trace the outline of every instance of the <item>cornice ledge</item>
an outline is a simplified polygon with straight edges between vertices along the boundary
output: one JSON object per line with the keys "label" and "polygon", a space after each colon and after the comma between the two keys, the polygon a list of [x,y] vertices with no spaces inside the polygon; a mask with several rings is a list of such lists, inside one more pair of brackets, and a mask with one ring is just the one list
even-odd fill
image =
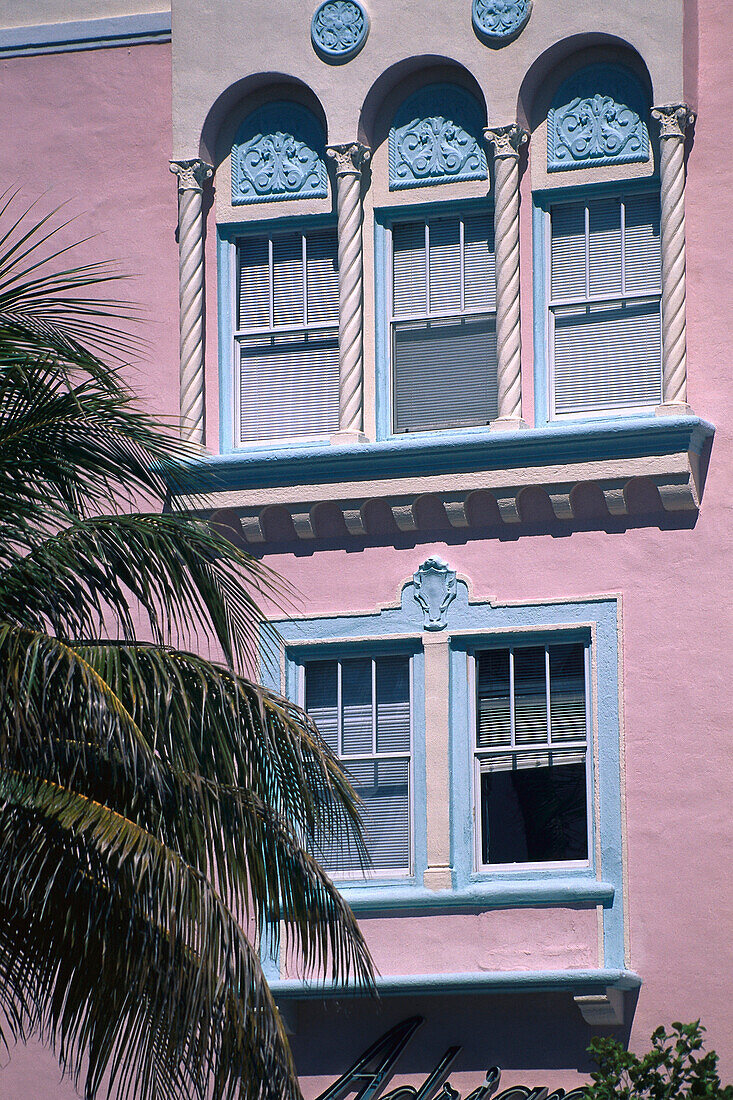
{"label": "cornice ledge", "polygon": [[522,531],[522,495],[531,488],[545,491],[557,521],[575,520],[577,487],[593,484],[599,487],[611,517],[628,515],[629,490],[642,479],[656,486],[665,512],[694,512],[699,509],[703,485],[700,456],[715,428],[697,417],[687,417],[649,418],[623,423],[562,426],[498,435],[486,433],[458,439],[402,440],[340,448],[317,447],[216,457],[190,466],[172,495],[181,507],[200,512],[234,510],[239,516],[245,541],[258,544],[268,543],[267,511],[274,507],[287,510],[292,523],[293,539],[312,541],[325,536],[318,515],[323,504],[334,505],[342,512],[344,533],[355,538],[369,536],[370,503],[378,500],[390,508],[397,532],[412,533],[422,530],[422,500],[430,498],[434,526],[435,506],[444,510],[447,528],[480,529],[488,521],[475,518],[480,501],[484,511],[495,501],[495,522]]}

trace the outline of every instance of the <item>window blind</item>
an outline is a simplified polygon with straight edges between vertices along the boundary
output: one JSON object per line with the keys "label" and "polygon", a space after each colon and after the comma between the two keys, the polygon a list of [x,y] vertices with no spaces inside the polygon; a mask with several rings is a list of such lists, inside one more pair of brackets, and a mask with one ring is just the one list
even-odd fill
{"label": "window blind", "polygon": [[236,410],[238,441],[242,442],[323,434],[339,429],[338,284],[337,240],[335,228],[241,238],[238,248],[238,281],[236,341],[239,397]]}
{"label": "window blind", "polygon": [[609,412],[655,405],[661,401],[661,331],[660,308],[661,258],[659,235],[659,202],[657,194],[646,193],[627,196],[611,196],[585,203],[561,203],[551,207],[550,319],[553,360],[554,415],[565,415],[596,411]]}
{"label": "window blind", "polygon": [[[305,706],[327,743],[341,759],[362,801],[365,840],[373,871],[398,873],[409,870],[411,849],[411,799],[410,788],[411,732],[409,658],[402,655],[312,662],[305,666]],[[337,838],[326,842],[318,854],[326,868],[332,872],[355,873],[361,870],[357,853]]]}
{"label": "window blind", "polygon": [[397,223],[392,230],[393,315],[392,330],[393,417],[394,431],[402,432],[485,423],[497,416],[495,305],[496,293],[492,218],[483,214]]}

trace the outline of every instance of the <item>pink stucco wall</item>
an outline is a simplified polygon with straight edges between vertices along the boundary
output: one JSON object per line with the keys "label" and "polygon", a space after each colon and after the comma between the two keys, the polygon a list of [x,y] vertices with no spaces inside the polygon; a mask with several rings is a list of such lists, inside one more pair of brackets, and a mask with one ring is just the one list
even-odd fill
{"label": "pink stucco wall", "polygon": [[[733,76],[729,54],[730,12],[727,0],[699,0],[698,120],[689,166],[687,199],[689,398],[694,410],[717,427],[700,516],[692,528],[671,523],[588,532],[549,522],[544,533],[504,539],[461,540],[460,535],[392,547],[272,554],[267,560],[302,592],[302,612],[323,613],[373,609],[390,601],[421,560],[436,553],[473,582],[474,595],[504,602],[580,598],[614,591],[622,596],[623,705],[625,734],[630,964],[644,979],[633,1021],[631,1044],[641,1049],[658,1023],[703,1017],[710,1044],[721,1053],[724,1079],[733,1080],[733,1022],[728,985],[733,966],[733,902],[727,858],[731,844],[731,570],[733,543],[729,497],[733,450],[732,325],[733,225],[729,126],[733,117]],[[177,315],[176,188],[167,166],[171,145],[169,47],[142,47],[7,60],[0,64],[6,182],[51,205],[69,201],[68,213],[79,216],[79,234],[95,234],[85,254],[96,259],[109,256],[139,277],[124,287],[124,294],[145,304],[150,320],[144,331],[150,347],[130,377],[150,407],[173,418],[177,411]],[[449,956],[457,944],[476,966],[521,965],[521,952],[547,928],[543,949],[560,965],[593,965],[595,914],[591,909],[549,922],[533,912],[426,918],[417,960],[414,925],[394,918],[365,922],[384,973],[453,969]],[[478,1004],[473,1025],[491,1037],[453,1081],[460,1089],[479,1084],[479,1062],[501,1059],[517,1030],[543,1029],[546,1055],[565,1016],[548,1011],[551,999],[502,1000],[500,1012]],[[50,1054],[31,1047],[16,1051],[0,1074],[2,1100],[70,1100]],[[207,351],[209,439],[217,436],[215,235],[212,215],[207,240],[209,328]],[[524,375],[531,379],[531,233],[527,216],[522,228]],[[573,1074],[563,1064],[530,1073],[509,1060],[506,1080],[573,1086]],[[432,1056],[451,1042],[450,1003],[435,1001],[434,1017],[442,1020],[415,1047]],[[375,1035],[399,1018],[389,1004],[363,1010],[365,1034]],[[337,1065],[338,1012],[323,1007],[324,1048]],[[305,1057],[305,1092],[312,1097],[332,1078],[319,1075]],[[422,1081],[420,1066],[408,1064],[405,1080]],[[544,965],[533,956],[524,967]]]}

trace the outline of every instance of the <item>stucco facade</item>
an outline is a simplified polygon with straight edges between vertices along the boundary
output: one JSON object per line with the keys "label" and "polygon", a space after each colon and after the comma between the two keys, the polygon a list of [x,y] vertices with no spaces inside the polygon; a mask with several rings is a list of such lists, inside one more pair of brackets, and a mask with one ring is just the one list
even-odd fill
{"label": "stucco facade", "polygon": [[[732,1018],[728,993],[732,958],[730,617],[731,283],[728,132],[733,112],[729,6],[721,0],[620,0],[612,5],[538,0],[516,38],[490,45],[472,27],[470,0],[445,0],[420,7],[405,0],[368,0],[368,37],[354,58],[333,65],[311,46],[312,0],[174,1],[172,17],[152,4],[78,2],[37,6],[0,4],[0,74],[8,180],[28,198],[67,204],[94,259],[111,257],[136,276],[128,295],[145,306],[147,350],[130,369],[133,384],[149,408],[175,422],[179,415],[179,218],[188,218],[201,258],[197,293],[181,258],[183,290],[199,321],[183,345],[205,450],[202,466],[217,471],[216,486],[192,481],[189,506],[216,511],[246,546],[296,586],[298,612],[278,621],[282,641],[264,675],[301,702],[309,662],[399,653],[410,659],[409,863],[403,874],[344,879],[380,973],[381,1000],[305,986],[286,958],[264,960],[286,1015],[306,1100],[316,1097],[391,1025],[418,1012],[426,1021],[407,1048],[394,1080],[420,1085],[449,1045],[461,1046],[449,1079],[465,1098],[493,1064],[502,1067],[502,1083],[577,1088],[591,1068],[584,1048],[599,1028],[642,1050],[657,1024],[701,1018],[726,1080],[733,1079]],[[522,127],[515,201],[508,182],[509,230],[491,221],[496,238],[516,232],[519,246],[518,291],[496,276],[522,401],[488,423],[399,432],[393,407],[393,272],[394,228],[411,218],[496,216],[498,158],[484,142],[485,177],[391,187],[390,132],[404,100],[435,85],[457,87],[477,104],[482,128]],[[663,337],[659,398],[629,410],[559,414],[560,370],[553,371],[548,317],[557,309],[541,291],[554,202],[592,203],[614,193],[662,195],[662,328],[675,308],[664,291],[679,275],[665,251],[663,136],[648,109],[684,104],[697,116],[684,130],[686,228],[686,397],[672,391],[674,340]],[[552,646],[575,643],[584,646],[588,849],[583,859],[495,866],[478,852],[481,757],[473,744],[476,661],[490,647]],[[336,226],[336,202],[354,201],[360,229],[338,228],[360,247],[362,281],[357,310],[346,302],[341,258],[341,359],[335,382],[338,425],[311,438],[242,440],[234,354],[243,338],[234,316],[243,240]],[[231,164],[249,116],[281,101],[306,109],[322,128],[327,147],[362,145],[370,157],[344,177],[334,156],[327,161],[326,194],[238,201]],[[647,156],[552,172],[548,160],[548,111],[574,73],[617,66],[630,75],[646,104]],[[74,1094],[49,1053],[31,1044],[13,1051],[0,1072],[0,1094],[7,1100],[66,1100]],[[446,563],[455,588],[435,624],[418,597],[418,567],[433,557]],[[211,165],[188,190],[169,170],[168,160]],[[358,418],[345,422],[345,369],[356,370]],[[356,325],[359,357],[344,358],[345,326]],[[515,368],[498,356],[499,387]],[[346,199],[346,181],[356,178],[356,199]]]}

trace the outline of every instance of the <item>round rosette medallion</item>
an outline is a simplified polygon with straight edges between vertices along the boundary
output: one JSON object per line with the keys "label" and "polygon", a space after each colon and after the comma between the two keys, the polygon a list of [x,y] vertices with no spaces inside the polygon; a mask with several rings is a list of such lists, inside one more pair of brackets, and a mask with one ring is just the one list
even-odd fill
{"label": "round rosette medallion", "polygon": [[472,22],[477,35],[488,44],[498,46],[513,40],[523,29],[529,20],[532,8],[532,0],[472,0]]}
{"label": "round rosette medallion", "polygon": [[348,61],[358,53],[365,43],[369,29],[369,20],[366,12],[358,0],[325,0],[317,8],[313,16],[311,26],[311,37],[314,48],[322,59],[334,63]]}

